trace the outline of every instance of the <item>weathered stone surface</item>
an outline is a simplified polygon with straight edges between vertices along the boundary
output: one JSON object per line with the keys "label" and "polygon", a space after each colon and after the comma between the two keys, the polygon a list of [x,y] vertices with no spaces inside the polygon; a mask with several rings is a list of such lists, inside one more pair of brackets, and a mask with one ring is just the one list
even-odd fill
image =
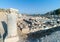
{"label": "weathered stone surface", "polygon": [[[0,9],[0,34],[2,35],[3,39],[1,40],[4,40],[6,42],[15,42],[16,41],[17,42],[18,41],[17,37],[18,39],[17,28],[16,22],[17,24],[17,18],[18,14],[19,14],[17,9],[9,8],[11,9]],[[9,37],[10,37],[10,38],[9,39]],[[12,37],[12,38],[11,39],[11,37]],[[13,40],[12,41],[12,39],[13,39]]]}
{"label": "weathered stone surface", "polygon": [[25,33],[29,33],[29,28],[24,28],[23,30],[22,28],[22,33],[27,34]]}
{"label": "weathered stone surface", "polygon": [[14,14],[8,14],[7,19],[8,24],[7,22],[8,28],[8,36],[13,36],[17,35],[17,27],[16,22],[17,24],[16,19],[17,21],[17,16]]}
{"label": "weathered stone surface", "polygon": [[[7,15],[7,24],[8,28],[7,26],[8,30],[8,34],[6,38],[5,37],[5,42],[11,42],[9,41],[13,42],[17,42],[19,39],[17,32],[17,24],[16,26],[17,22],[17,13],[15,12],[16,10],[14,9],[9,10],[11,11],[11,13]],[[15,11],[14,11],[14,10],[15,10]]]}

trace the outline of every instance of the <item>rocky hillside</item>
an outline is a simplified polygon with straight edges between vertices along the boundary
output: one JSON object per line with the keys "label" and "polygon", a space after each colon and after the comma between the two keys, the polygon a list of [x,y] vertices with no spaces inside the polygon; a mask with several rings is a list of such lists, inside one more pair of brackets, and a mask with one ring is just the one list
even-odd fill
{"label": "rocky hillside", "polygon": [[[53,20],[53,18],[52,19],[50,19],[46,17],[42,17],[42,16],[40,16],[38,17],[38,16],[34,16],[34,17],[32,16],[21,15],[18,17],[18,22],[17,22],[17,25],[20,31],[20,35],[22,35],[21,32],[24,34],[23,36],[20,36],[20,38],[21,40],[20,41],[25,42],[26,41],[26,42],[60,42],[60,37],[59,36],[60,36],[59,32],[60,32],[60,21],[59,20],[56,21],[56,20]],[[31,34],[31,33],[29,34],[27,36],[25,35],[26,33],[28,33],[29,31],[33,31],[34,33]],[[41,31],[39,31],[39,28]],[[37,31],[37,32],[34,32],[34,31]],[[44,30],[43,30],[44,29]],[[37,30],[38,30],[38,31]],[[25,34],[24,33],[25,33]],[[22,39],[21,38],[22,38]]]}
{"label": "rocky hillside", "polygon": [[[60,42],[59,40],[60,40],[59,36],[60,34],[59,33],[60,32],[60,29],[59,29],[60,28],[59,26],[60,26],[60,18],[59,18],[56,20],[56,17],[51,17],[51,16],[55,16],[48,13],[43,16],[40,15],[40,16],[36,16],[36,15],[35,16],[31,16],[31,15],[25,15],[23,14],[23,15],[19,13],[18,10],[16,10],[11,8],[10,9],[0,9],[0,22],[1,22],[1,20],[6,22],[7,25],[7,17],[6,17],[6,14],[19,14],[17,15],[17,24],[16,25],[17,25],[17,28],[18,30],[17,31],[18,31],[19,37],[20,38],[20,42],[22,40],[23,41],[23,40],[28,40],[29,42]],[[0,33],[4,33],[4,30],[0,28]],[[2,27],[2,24],[0,23],[1,24],[0,27]],[[32,33],[33,32],[32,36],[30,33]],[[59,14],[59,13],[56,13],[56,14]],[[28,36],[25,35],[27,34]],[[39,32],[41,30],[41,32]],[[50,16],[50,19],[49,16]],[[1,32],[1,31],[3,31]],[[36,31],[38,31],[36,32]],[[29,32],[31,32],[29,33]],[[57,16],[58,16],[58,15]],[[4,18],[3,18],[4,17]],[[55,27],[56,27],[56,28]]]}
{"label": "rocky hillside", "polygon": [[[22,32],[24,32],[24,30],[22,30],[24,27],[25,29],[28,28],[27,30],[27,33],[28,31],[33,31],[33,30],[36,30],[37,27],[38,29],[47,29],[59,24],[60,23],[60,21],[57,20],[56,23],[54,21],[56,20],[53,20],[53,17],[52,18],[48,18],[50,16],[51,17],[48,13],[48,17],[47,17],[47,14],[45,14],[44,16],[42,16],[38,14],[37,16],[36,15],[25,15],[23,14],[23,15],[19,13],[17,9],[10,8],[10,9],[0,9],[0,18],[2,18],[0,20],[2,19],[3,20],[6,21],[7,20],[6,14],[11,14],[12,13],[12,14],[19,14],[17,15],[18,18],[17,18],[17,26],[18,26],[18,28],[20,28],[20,30],[22,30]],[[3,17],[5,17],[4,19]],[[55,23],[53,24],[53,22]],[[45,16],[46,15],[46,17]],[[59,22],[57,23],[57,22]],[[57,11],[57,10],[56,11]],[[38,15],[39,15],[39,16]],[[52,22],[51,22],[52,21]]]}
{"label": "rocky hillside", "polygon": [[49,12],[48,12],[43,15],[44,16],[48,18],[60,18],[60,8],[57,9]]}
{"label": "rocky hillside", "polygon": [[44,16],[38,16],[40,17],[36,16],[30,16],[24,15],[20,15],[18,18],[17,25],[19,29],[20,27],[20,30],[24,33],[28,33],[30,31],[31,32],[35,32],[36,31],[48,29],[54,27],[59,26],[60,24],[60,19],[55,20],[54,18],[54,21],[52,17],[52,19],[50,19]]}

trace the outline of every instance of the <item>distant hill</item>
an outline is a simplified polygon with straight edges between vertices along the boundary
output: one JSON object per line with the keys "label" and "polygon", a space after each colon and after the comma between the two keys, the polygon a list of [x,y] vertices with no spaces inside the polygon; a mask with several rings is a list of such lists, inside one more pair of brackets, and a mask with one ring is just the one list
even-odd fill
{"label": "distant hill", "polygon": [[46,13],[42,16],[44,16],[48,18],[52,18],[58,16],[56,17],[60,17],[60,8]]}
{"label": "distant hill", "polygon": [[46,13],[44,14],[46,15],[60,15],[60,8]]}

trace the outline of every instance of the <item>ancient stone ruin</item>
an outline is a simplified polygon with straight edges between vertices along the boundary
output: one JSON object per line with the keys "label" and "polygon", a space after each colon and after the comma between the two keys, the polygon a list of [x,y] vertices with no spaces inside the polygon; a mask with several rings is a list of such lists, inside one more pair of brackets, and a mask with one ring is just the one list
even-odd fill
{"label": "ancient stone ruin", "polygon": [[[39,17],[38,16],[28,16],[28,15],[20,14],[17,9],[10,8],[10,9],[0,9],[0,42],[40,42],[41,41],[41,42],[47,42],[47,36],[50,38],[50,36],[49,35],[51,35],[51,33],[55,32],[55,31],[60,31],[60,19],[59,19],[59,23],[57,23],[58,20],[57,21],[55,21],[56,24],[53,24],[54,21],[53,20],[46,17],[40,16]],[[53,37],[54,40],[54,36],[51,36],[51,37]],[[51,41],[50,39],[48,39],[49,41]],[[44,41],[44,39],[46,40]],[[38,38],[38,41],[37,38]],[[47,22],[47,21],[49,21]],[[48,35],[46,36],[46,35]],[[34,41],[34,40],[36,40]],[[54,31],[53,31],[54,30]],[[60,32],[59,32],[60,33]],[[59,34],[60,35],[60,34]],[[56,37],[57,37],[57,36]],[[42,38],[42,39],[41,39]],[[46,38],[46,39],[45,38]],[[58,40],[58,39],[57,40]],[[60,40],[60,39],[59,39]],[[53,41],[53,40],[52,41]]]}
{"label": "ancient stone ruin", "polygon": [[0,9],[0,42],[17,42],[19,38],[18,39],[17,28],[17,24],[16,26],[17,21],[18,11],[19,10],[11,8],[9,9]]}

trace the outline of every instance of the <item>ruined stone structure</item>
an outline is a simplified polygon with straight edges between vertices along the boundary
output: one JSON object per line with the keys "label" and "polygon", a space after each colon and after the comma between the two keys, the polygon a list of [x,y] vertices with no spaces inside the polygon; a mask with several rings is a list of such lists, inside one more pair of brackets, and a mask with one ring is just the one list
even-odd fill
{"label": "ruined stone structure", "polygon": [[[49,21],[51,20],[45,17],[42,17],[40,16],[40,17],[26,16],[26,15],[21,15],[21,14],[19,14],[18,10],[11,8],[10,9],[0,9],[0,42],[33,42],[33,41],[35,42],[40,42],[37,40],[37,41],[34,41],[33,39],[35,39],[35,38],[39,38],[39,37],[41,38],[44,37],[44,36],[49,34],[47,31],[49,31],[50,32],[50,29],[52,31],[52,29],[55,30],[55,27],[59,28],[56,25],[55,26],[53,24],[50,24],[48,22],[46,22],[47,19]],[[60,26],[60,23],[57,25]],[[40,30],[42,31],[40,32]],[[56,31],[58,31],[57,29]],[[32,41],[31,41],[32,38]],[[56,22],[57,22],[57,21]],[[53,27],[53,28],[52,28]],[[59,27],[60,28],[60,27]],[[18,30],[17,29],[18,29]],[[18,34],[17,34],[18,33]]]}
{"label": "ruined stone structure", "polygon": [[2,41],[7,42],[17,42],[18,40],[17,27],[16,22],[17,18],[18,10],[10,8],[11,9],[0,9],[0,30],[1,40],[2,38],[1,42],[4,42]]}

